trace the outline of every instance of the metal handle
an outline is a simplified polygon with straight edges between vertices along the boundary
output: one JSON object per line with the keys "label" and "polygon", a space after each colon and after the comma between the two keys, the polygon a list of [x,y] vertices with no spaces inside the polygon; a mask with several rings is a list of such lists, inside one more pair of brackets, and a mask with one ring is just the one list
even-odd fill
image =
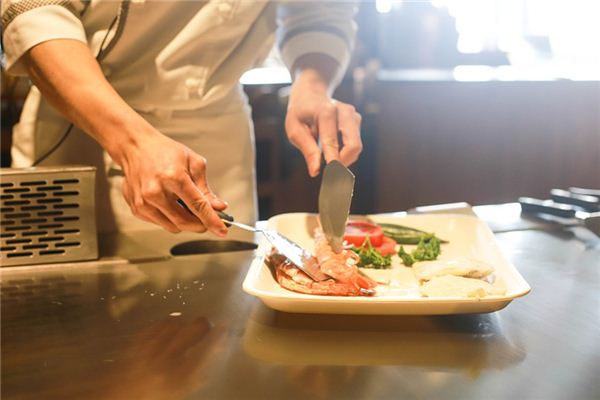
{"label": "metal handle", "polygon": [[577,209],[572,206],[555,202],[551,200],[542,200],[526,197],[520,197],[519,202],[521,205],[522,212],[529,213],[541,213],[548,214],[565,218],[574,218],[576,215]]}
{"label": "metal handle", "polygon": [[254,232],[258,232],[260,231],[251,226],[235,221],[234,222],[234,217],[222,211],[217,211],[218,215],[225,224],[227,227],[233,226],[249,231]]}
{"label": "metal handle", "polygon": [[226,225],[233,226],[249,231],[254,232],[259,232],[261,231],[251,226],[238,222],[231,221],[222,219],[222,221],[226,223]]}
{"label": "metal handle", "polygon": [[550,191],[552,200],[558,203],[570,204],[581,207],[586,210],[591,212],[600,210],[600,199],[593,196],[577,194],[575,194],[569,191],[558,189],[553,189]]}
{"label": "metal handle", "polygon": [[570,188],[568,190],[572,193],[582,195],[591,196],[596,197],[600,202],[600,189],[593,189],[574,187],[568,187]]}

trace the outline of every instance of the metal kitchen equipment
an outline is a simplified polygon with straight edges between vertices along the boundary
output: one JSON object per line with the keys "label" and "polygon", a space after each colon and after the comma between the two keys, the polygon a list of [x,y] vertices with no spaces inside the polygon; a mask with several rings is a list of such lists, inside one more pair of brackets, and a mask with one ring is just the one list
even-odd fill
{"label": "metal kitchen equipment", "polygon": [[331,278],[323,273],[309,252],[285,236],[273,230],[264,229],[259,229],[245,224],[234,221],[231,216],[223,212],[218,212],[220,219],[228,225],[232,225],[245,230],[262,234],[272,246],[276,248],[278,252],[283,255],[315,281],[322,281]]}
{"label": "metal kitchen equipment", "polygon": [[88,166],[64,166],[62,167],[41,167],[17,169],[0,169],[0,263],[1,267],[38,264],[92,260],[98,258],[98,249],[95,214],[95,168]]}
{"label": "metal kitchen equipment", "polygon": [[[232,216],[222,211],[217,211],[218,216],[227,226],[232,225],[244,230],[256,233],[261,233],[271,244],[275,248],[301,270],[314,280],[319,281],[331,278],[324,274],[313,260],[312,255],[306,250],[288,238],[273,230],[260,229],[235,221]],[[180,198],[176,202],[191,213],[189,208]]]}
{"label": "metal kitchen equipment", "polygon": [[532,213],[546,214],[564,218],[573,219],[580,221],[591,231],[595,234],[600,237],[600,212],[593,212],[593,213],[582,211],[580,207],[561,203],[557,203],[552,200],[542,200],[526,197],[518,198],[523,212]]}
{"label": "metal kitchen equipment", "polygon": [[594,196],[600,200],[600,189],[583,188],[577,187],[569,187],[568,191],[574,194],[578,194],[590,196]]}
{"label": "metal kitchen equipment", "polygon": [[573,193],[574,192],[558,189],[553,189],[550,191],[551,199],[557,203],[571,204],[577,206],[582,207],[585,211],[592,212],[600,211],[600,198],[595,196]]}
{"label": "metal kitchen equipment", "polygon": [[343,237],[353,194],[355,178],[353,174],[342,164],[338,161],[334,160],[327,164],[324,170],[319,195],[319,220],[324,233],[328,241],[334,252],[340,253],[342,250]]}

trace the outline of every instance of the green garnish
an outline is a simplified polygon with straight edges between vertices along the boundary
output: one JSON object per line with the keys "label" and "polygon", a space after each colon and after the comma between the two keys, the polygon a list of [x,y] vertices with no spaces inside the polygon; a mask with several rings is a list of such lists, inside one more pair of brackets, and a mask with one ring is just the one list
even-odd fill
{"label": "green garnish", "polygon": [[403,264],[410,267],[415,261],[411,255],[404,250],[403,246],[400,246],[400,248],[398,252],[398,255],[402,261]]}
{"label": "green garnish", "polygon": [[[423,237],[427,240],[434,235],[431,233],[427,232],[417,229],[396,224],[384,223],[377,224],[383,229],[384,235],[389,237],[395,240],[399,244],[418,244]],[[440,239],[441,243],[448,243],[445,241]]]}
{"label": "green garnish", "polygon": [[441,240],[431,233],[422,237],[419,241],[416,249],[409,254],[404,249],[402,245],[400,248],[398,254],[404,265],[408,266],[412,266],[414,262],[435,260],[441,253]]}
{"label": "green garnish", "polygon": [[372,246],[368,237],[362,247],[352,247],[352,251],[359,255],[360,260],[357,267],[367,268],[380,269],[388,269],[391,265],[391,255],[384,256],[377,250]]}

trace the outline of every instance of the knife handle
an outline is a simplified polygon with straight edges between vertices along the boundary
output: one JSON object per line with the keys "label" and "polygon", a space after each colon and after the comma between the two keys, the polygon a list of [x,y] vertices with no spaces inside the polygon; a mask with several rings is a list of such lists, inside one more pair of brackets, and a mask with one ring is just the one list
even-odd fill
{"label": "knife handle", "polygon": [[567,218],[574,218],[576,214],[577,210],[574,206],[558,203],[551,200],[543,200],[527,197],[520,197],[519,201],[523,213],[541,213]]}

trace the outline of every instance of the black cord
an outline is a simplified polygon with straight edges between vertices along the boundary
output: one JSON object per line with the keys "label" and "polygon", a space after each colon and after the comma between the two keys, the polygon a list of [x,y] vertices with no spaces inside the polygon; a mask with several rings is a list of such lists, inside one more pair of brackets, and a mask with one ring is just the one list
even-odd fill
{"label": "black cord", "polygon": [[[56,151],[68,137],[74,126],[75,125],[71,122],[66,129],[57,142],[48,150],[41,156],[32,163],[32,167],[36,166],[40,163],[46,159]],[[101,64],[101,56],[102,56],[105,43],[110,33],[118,19],[118,14],[112,21],[108,29],[106,34],[101,42],[98,53],[95,58],[98,63]]]}

